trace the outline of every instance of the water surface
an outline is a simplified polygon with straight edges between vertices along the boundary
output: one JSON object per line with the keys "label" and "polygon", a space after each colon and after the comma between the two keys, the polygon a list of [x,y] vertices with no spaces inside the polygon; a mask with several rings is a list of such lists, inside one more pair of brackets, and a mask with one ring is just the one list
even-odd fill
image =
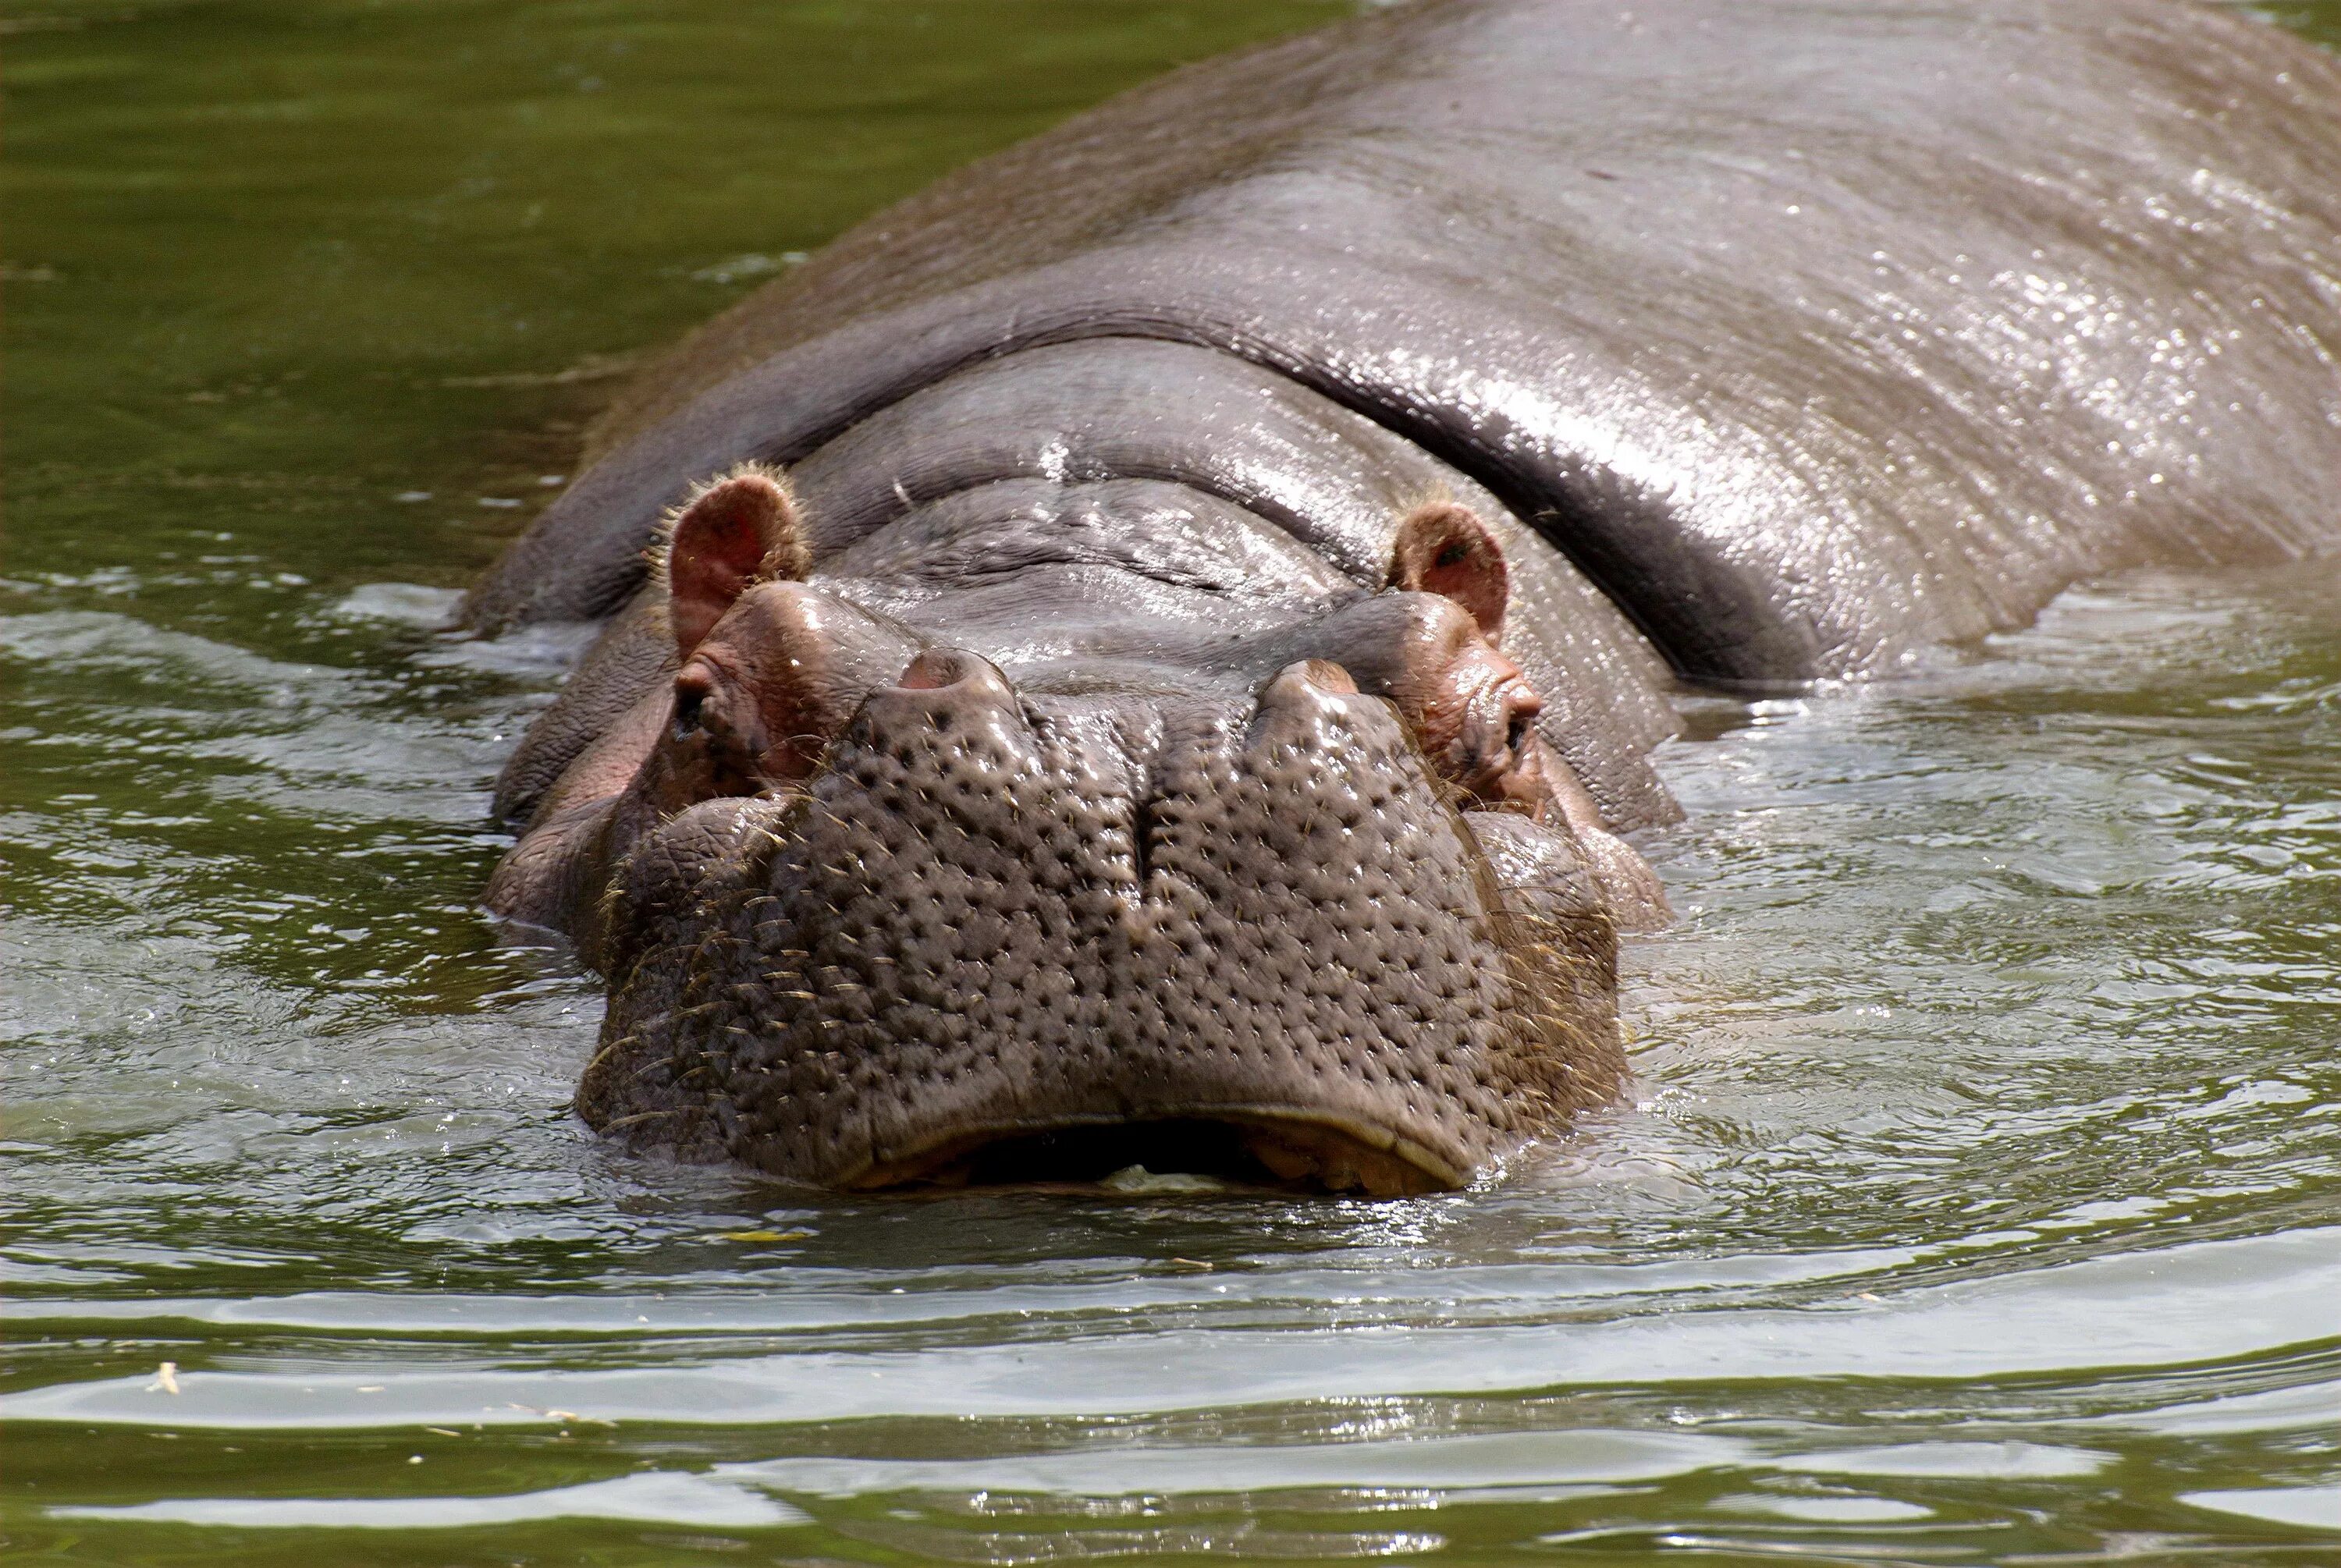
{"label": "water surface", "polygon": [[894,194],[1166,65],[1339,13],[1332,4],[405,4],[8,5],[7,553],[0,568],[0,1034],[5,1310],[0,1551],[22,1563],[1035,1563],[1105,1557],[1760,1563],[2314,1563],[2341,1553],[2341,568],[2095,584],[2018,634],[1889,686],[1754,706],[1704,700],[1663,763],[1691,816],[1647,843],[1685,918],[1629,955],[1635,1097],[1500,1186],[1396,1204],[1180,1198],[824,1201],[613,1153],[567,1114],[599,996],[559,958],[496,948],[473,901],[504,840],[483,826],[487,779],[574,646],[558,631],[472,645],[431,631],[453,593],[555,491],[589,412],[627,363]]}

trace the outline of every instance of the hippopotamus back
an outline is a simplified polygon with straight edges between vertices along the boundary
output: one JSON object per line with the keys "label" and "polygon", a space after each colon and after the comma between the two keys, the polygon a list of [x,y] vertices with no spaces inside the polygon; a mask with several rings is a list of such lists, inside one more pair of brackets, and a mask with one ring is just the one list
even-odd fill
{"label": "hippopotamus back", "polygon": [[1485,484],[1621,603],[1684,674],[1748,680],[1848,674],[1886,666],[1916,647],[2018,625],[2072,577],[2147,559],[2262,557],[2325,547],[2341,528],[2341,380],[2334,357],[2341,290],[2341,72],[2328,57],[2255,18],[2181,0],[1988,0],[1979,3],[1463,0],[1400,7],[1168,76],[891,207],[699,333],[620,406],[597,463],[477,595],[481,622],[605,614],[625,597],[655,517],[694,480],[747,455],[792,461],[884,404],[974,360],[1076,337],[1164,337],[1251,360],[1396,430]]}

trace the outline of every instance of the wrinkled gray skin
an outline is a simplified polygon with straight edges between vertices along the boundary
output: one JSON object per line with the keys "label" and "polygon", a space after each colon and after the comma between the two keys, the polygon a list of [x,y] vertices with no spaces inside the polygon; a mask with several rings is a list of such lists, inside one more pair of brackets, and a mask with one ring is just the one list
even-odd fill
{"label": "wrinkled gray skin", "polygon": [[[885,211],[690,341],[612,416],[595,461],[474,593],[475,626],[612,617],[606,632],[506,768],[498,808],[526,831],[490,897],[508,915],[570,930],[612,984],[604,1041],[580,1089],[585,1119],[643,1145],[841,1186],[1096,1172],[1138,1157],[1381,1193],[1456,1186],[1618,1088],[1613,930],[1658,915],[1645,869],[1610,836],[1673,814],[1646,755],[1670,730],[1673,679],[1752,688],[1891,670],[1933,645],[2020,625],[2076,577],[2138,563],[2287,560],[2341,542],[2341,69],[2248,15],[2168,0],[1468,2],[1409,5],[1171,75]],[[709,505],[759,511],[749,558],[677,545],[674,598],[643,561],[662,514],[746,459],[788,467],[794,507],[752,475]],[[736,664],[708,711],[676,710],[679,615]],[[1509,660],[1543,706],[1507,733],[1457,719]],[[740,554],[745,524],[685,522]]]}

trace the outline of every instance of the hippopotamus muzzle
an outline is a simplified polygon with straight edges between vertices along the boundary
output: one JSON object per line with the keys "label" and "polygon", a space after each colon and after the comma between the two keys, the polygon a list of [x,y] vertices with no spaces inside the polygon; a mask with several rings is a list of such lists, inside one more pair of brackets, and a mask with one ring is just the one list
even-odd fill
{"label": "hippopotamus muzzle", "polygon": [[[1138,708],[1096,696],[1021,694],[980,658],[924,655],[901,683],[871,695],[817,775],[798,789],[696,808],[641,847],[609,918],[620,932],[608,1044],[586,1075],[581,1105],[589,1122],[826,1185],[863,1187],[995,1176],[1101,1175],[1140,1158],[1381,1194],[1459,1186],[1560,1109],[1606,1097],[1619,1067],[1606,1012],[1609,927],[1564,838],[1527,819],[1458,810],[1426,769],[1389,702],[1361,695],[1336,665],[1297,663],[1236,701],[1180,693]],[[1546,887],[1509,902],[1482,831],[1516,862],[1539,858]],[[673,871],[688,859],[698,872],[686,891]]]}
{"label": "hippopotamus muzzle", "polygon": [[[1094,1178],[1131,1164],[1380,1196],[1459,1187],[1559,1118],[1612,1097],[1624,1071],[1614,1017],[1615,911],[1544,773],[1561,769],[1530,727],[1541,702],[1458,599],[1421,590],[1362,596],[1261,634],[1040,664],[1020,686],[978,652],[937,645],[818,586],[791,580],[789,500],[775,479],[752,473],[714,487],[675,524],[670,612],[681,661],[658,739],[626,791],[566,837],[604,855],[610,887],[580,939],[612,981],[608,1022],[578,1097],[586,1121],[639,1144],[837,1188]],[[1440,513],[1413,533],[1469,526]]]}

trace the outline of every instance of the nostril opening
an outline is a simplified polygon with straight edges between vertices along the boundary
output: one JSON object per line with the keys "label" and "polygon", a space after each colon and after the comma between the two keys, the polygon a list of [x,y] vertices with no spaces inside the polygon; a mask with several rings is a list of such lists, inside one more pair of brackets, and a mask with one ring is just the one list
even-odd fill
{"label": "nostril opening", "polygon": [[1310,684],[1329,692],[1344,695],[1357,695],[1359,688],[1349,671],[1338,662],[1321,659],[1310,659],[1300,665],[1301,676]]}
{"label": "nostril opening", "polygon": [[931,697],[912,704],[904,716],[913,713],[935,729],[951,727],[950,710],[955,707],[972,712],[1018,711],[1018,697],[1004,674],[981,656],[961,649],[930,649],[917,655],[904,669],[891,690],[896,694],[950,692],[949,698],[940,701]]}
{"label": "nostril opening", "polygon": [[957,660],[929,651],[904,665],[897,685],[907,690],[941,690],[960,679]]}
{"label": "nostril opening", "polygon": [[904,689],[917,690],[941,690],[964,679],[968,672],[961,659],[951,653],[929,649],[920,653],[906,666],[897,684]]}

